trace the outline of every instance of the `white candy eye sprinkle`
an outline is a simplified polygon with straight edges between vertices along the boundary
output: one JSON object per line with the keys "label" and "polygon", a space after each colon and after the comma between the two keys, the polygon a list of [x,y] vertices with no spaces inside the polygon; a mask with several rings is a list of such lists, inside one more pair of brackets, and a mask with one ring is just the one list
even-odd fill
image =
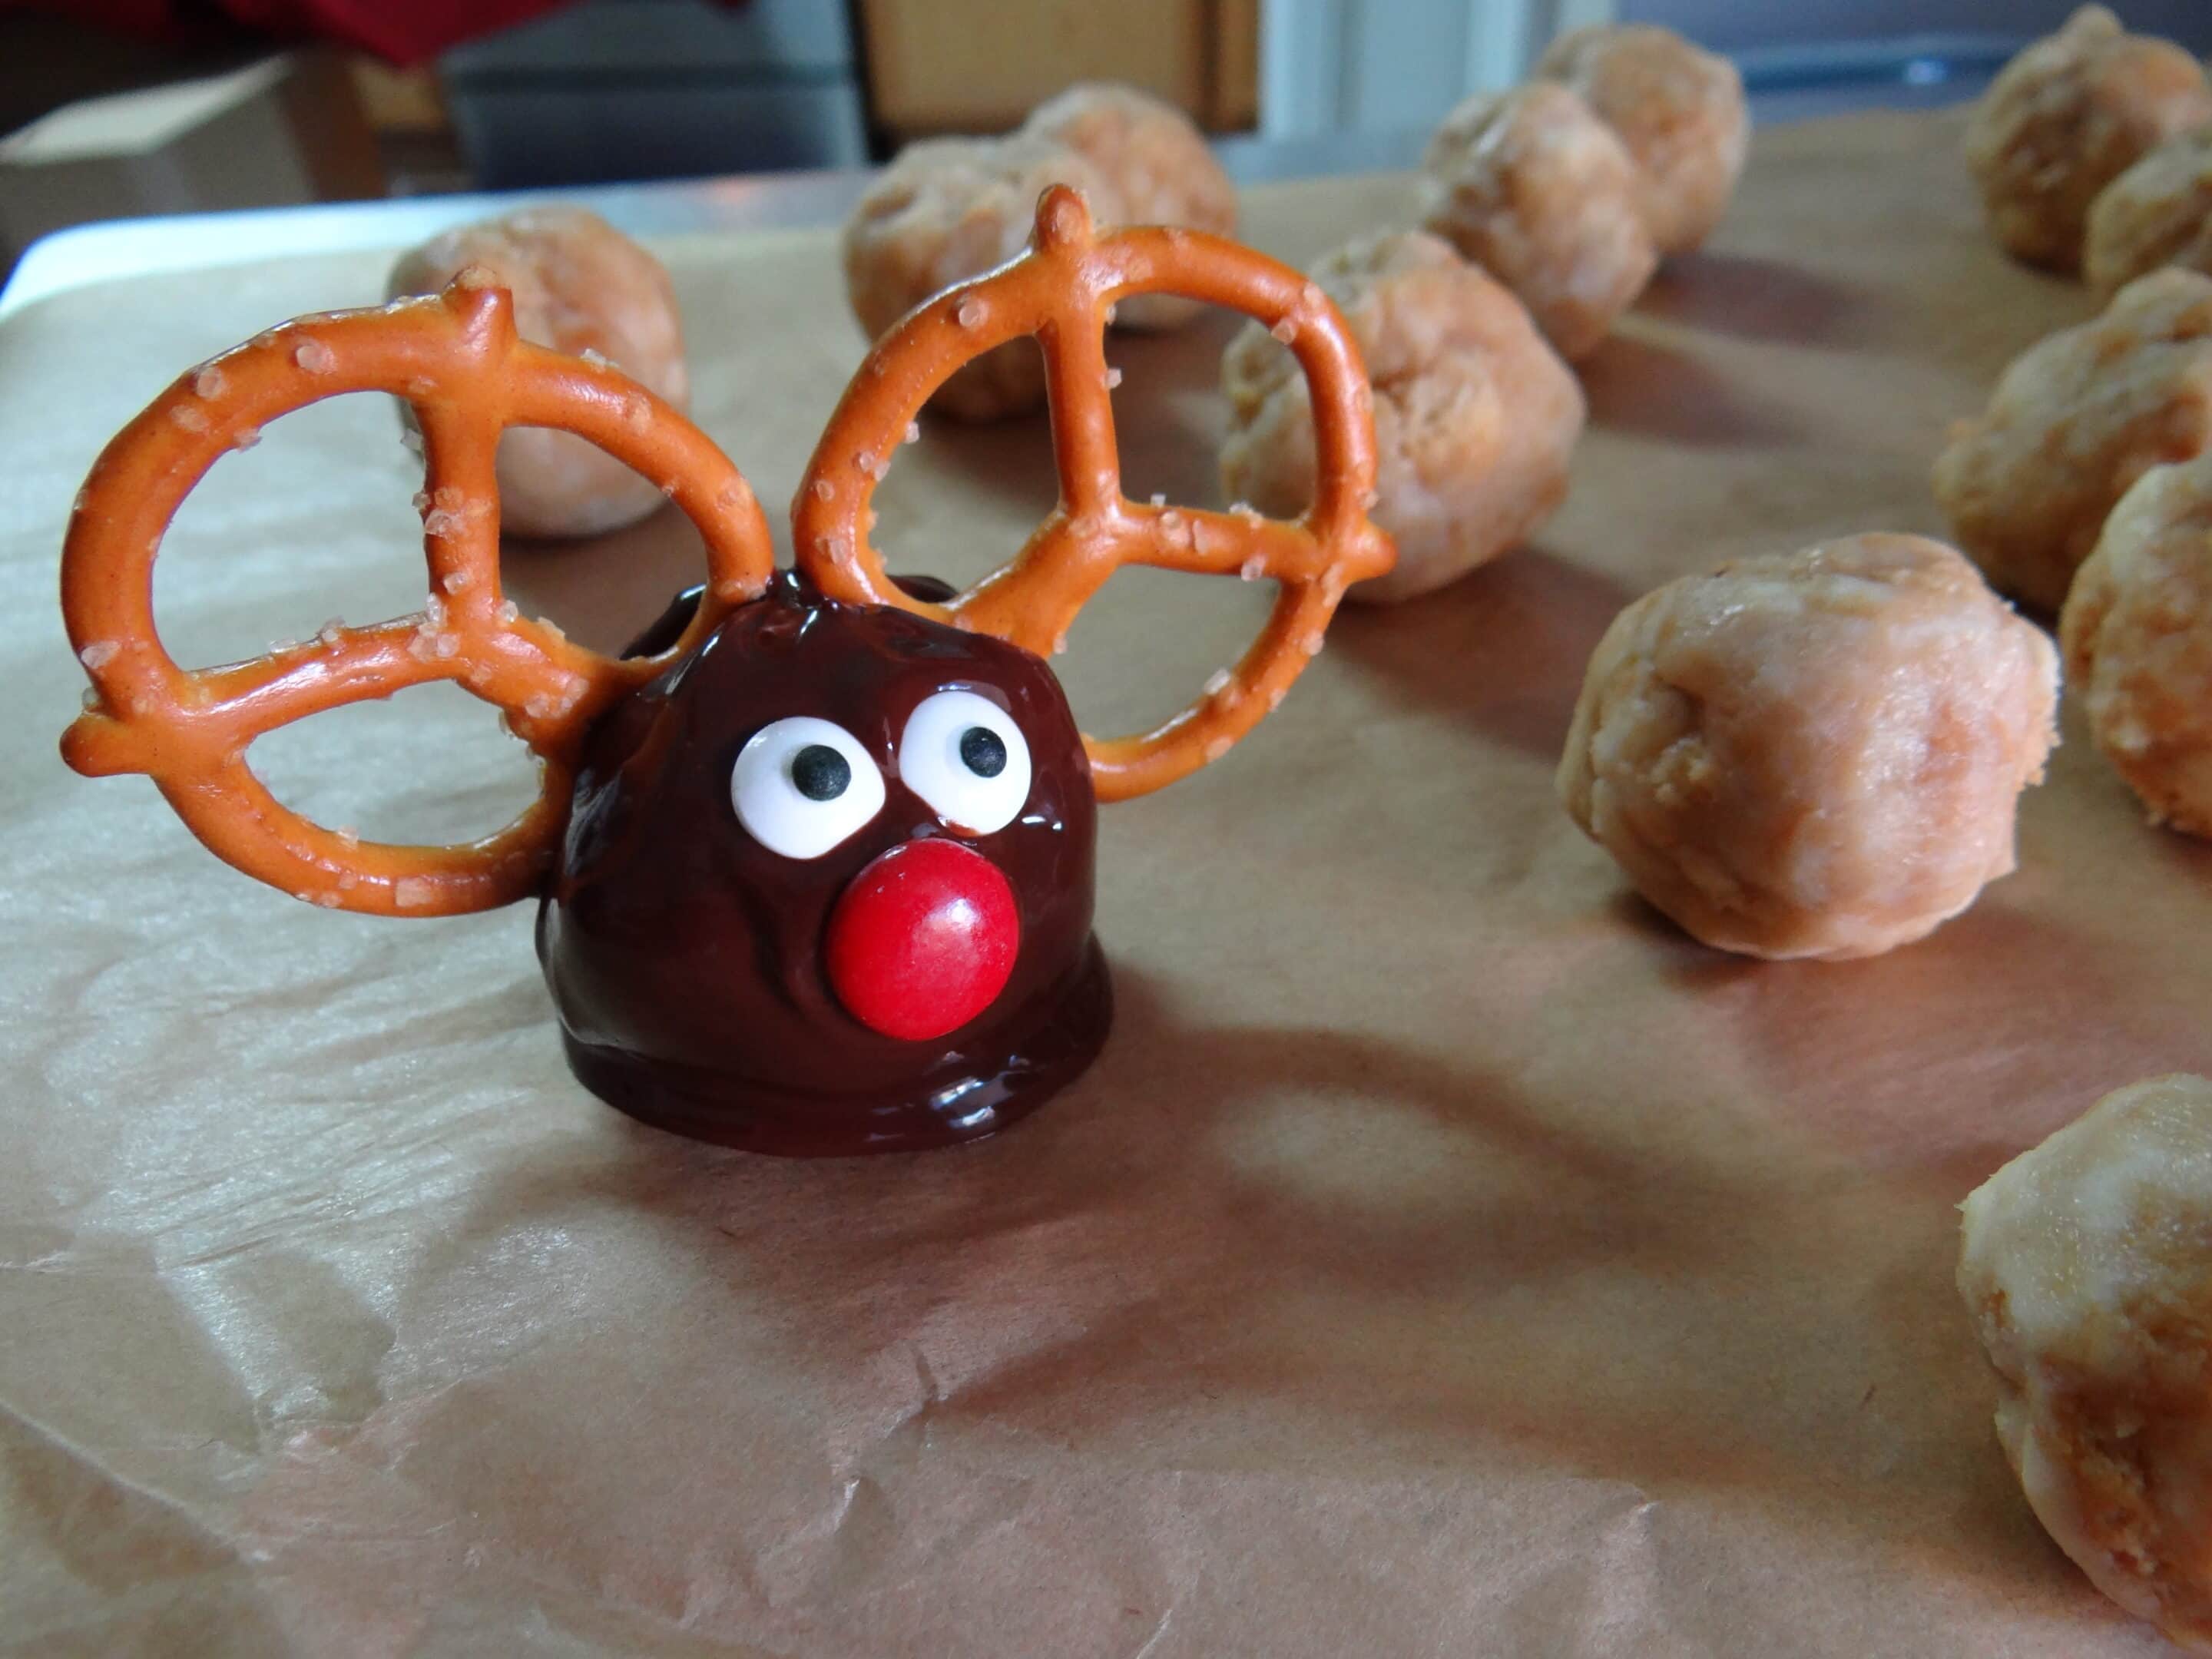
{"label": "white candy eye sprinkle", "polygon": [[794,860],[811,860],[830,852],[873,818],[884,805],[885,787],[879,769],[855,738],[832,722],[808,716],[792,716],[772,723],[747,740],[734,765],[731,782],[732,801],[743,828],[769,850]]}
{"label": "white candy eye sprinkle", "polygon": [[899,747],[899,771],[905,784],[948,823],[975,834],[990,834],[1013,820],[1027,800],[1032,776],[1028,744],[1011,714],[998,704],[969,690],[946,690],[926,698],[908,719]]}

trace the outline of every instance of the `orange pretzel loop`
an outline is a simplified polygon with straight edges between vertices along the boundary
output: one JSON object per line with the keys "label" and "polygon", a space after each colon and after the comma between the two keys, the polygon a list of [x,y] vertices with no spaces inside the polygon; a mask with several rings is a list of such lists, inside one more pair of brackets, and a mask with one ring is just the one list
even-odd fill
{"label": "orange pretzel loop", "polygon": [[[1215,676],[1197,700],[1150,732],[1086,743],[1099,798],[1121,800],[1158,789],[1219,757],[1276,706],[1315,653],[1346,586],[1389,570],[1396,557],[1389,538],[1369,520],[1376,471],[1370,388],[1342,317],[1318,287],[1289,267],[1217,236],[1171,228],[1129,228],[1097,236],[1082,197],[1057,185],[1041,198],[1030,251],[1006,266],[924,303],[878,341],[829,422],[793,508],[797,565],[827,595],[847,602],[887,605],[1013,641],[1040,655],[1059,648],[1080,608],[1124,564],[1275,580],[1280,591],[1267,623],[1234,668]],[[1237,310],[1266,323],[1299,357],[1313,406],[1319,465],[1316,500],[1301,520],[1134,503],[1123,495],[1103,346],[1104,311],[1120,297],[1164,290]],[[896,446],[933,391],[966,362],[1024,334],[1036,336],[1044,357],[1060,501],[1010,562],[942,605],[911,599],[891,581],[868,538],[869,502]]]}
{"label": "orange pretzel loop", "polygon": [[[64,757],[81,773],[145,772],[196,836],[226,862],[306,901],[376,915],[446,915],[498,906],[536,891],[564,825],[577,756],[591,720],[613,701],[696,647],[732,608],[762,592],[774,563],[765,520],[742,475],[684,416],[611,368],[520,341],[507,293],[467,270],[441,295],[294,320],[186,374],[118,434],[94,464],[71,521],[64,550],[61,598],[70,641],[92,679],[95,698],[63,738]],[[388,392],[412,406],[423,438],[426,479],[420,507],[431,592],[421,614],[364,627],[326,626],[313,641],[222,668],[185,670],[167,654],[153,617],[153,562],[168,524],[185,497],[224,453],[251,446],[265,422],[334,394]],[[501,592],[495,453],[508,425],[551,426],[580,434],[661,485],[703,532],[709,574],[706,599],[684,638],[660,656],[623,662],[586,649],[517,611]],[[497,706],[540,761],[541,793],[517,819],[489,837],[456,847],[374,843],[313,823],[276,802],[245,761],[255,738],[312,714],[442,678]]]}

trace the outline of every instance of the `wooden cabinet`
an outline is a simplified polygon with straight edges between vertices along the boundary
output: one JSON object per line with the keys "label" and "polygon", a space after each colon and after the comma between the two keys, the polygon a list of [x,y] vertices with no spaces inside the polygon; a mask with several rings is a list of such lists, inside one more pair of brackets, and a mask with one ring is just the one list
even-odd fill
{"label": "wooden cabinet", "polygon": [[859,0],[872,118],[895,141],[937,133],[996,131],[1017,125],[1031,107],[1079,79],[1127,82],[1179,105],[1210,130],[1238,131],[1253,125],[1256,105],[1258,0]]}

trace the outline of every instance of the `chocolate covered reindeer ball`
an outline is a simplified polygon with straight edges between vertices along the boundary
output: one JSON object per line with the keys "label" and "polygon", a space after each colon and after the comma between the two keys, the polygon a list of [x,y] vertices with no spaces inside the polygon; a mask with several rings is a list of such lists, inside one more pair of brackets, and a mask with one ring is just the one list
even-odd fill
{"label": "chocolate covered reindeer ball", "polygon": [[1091,931],[1096,807],[1080,735],[1050,667],[1019,647],[882,607],[838,605],[788,574],[724,622],[697,652],[622,704],[594,729],[585,750],[562,862],[539,914],[538,947],[574,1070],[596,1092],[643,1120],[696,1137],[782,1153],[896,1150],[987,1134],[1023,1115],[1085,1066],[1106,1038],[1112,1011],[1104,962]]}
{"label": "chocolate covered reindeer ball", "polygon": [[[1039,200],[1028,253],[908,314],[869,353],[823,429],[793,501],[793,569],[779,574],[765,517],[744,477],[700,430],[612,368],[522,341],[514,295],[471,270],[438,295],[295,319],[184,374],[106,447],[79,500],[61,562],[64,624],[92,687],[62,751],[84,774],[148,773],[202,842],[234,866],[308,903],[386,916],[448,916],[537,898],[538,950],[575,1076],[613,1105],[672,1132],[771,1153],[848,1155],[988,1136],[1042,1103],[1084,1070],[1108,1036],[1111,995],[1092,924],[1096,805],[1155,791],[1220,758],[1276,708],[1315,656],[1346,588],[1388,572],[1395,553],[1364,511],[1376,482],[1374,438],[1356,350],[1341,317],[1298,272],[1230,243],[1145,228],[1100,234],[1078,193],[1056,185]],[[153,623],[151,562],[168,520],[212,464],[270,420],[337,392],[396,390],[418,413],[424,441],[428,597],[416,615],[355,628],[338,622],[247,663],[192,671],[168,658]],[[1133,502],[1121,493],[1108,377],[1091,368],[1115,298],[1194,286],[1285,331],[1322,407],[1317,510],[1294,523]],[[708,580],[617,660],[523,614],[502,592],[495,439],[519,413],[573,432],[659,484],[701,534]],[[258,737],[310,714],[443,679],[495,706],[538,762],[539,793],[520,817],[489,836],[445,847],[375,842],[314,823],[276,801],[245,760]],[[988,352],[1049,332],[1061,501],[1010,562],[963,592],[891,579],[872,544],[872,493],[930,392]],[[1049,660],[1098,586],[1126,564],[1273,582],[1278,601],[1262,636],[1158,727],[1101,740],[1079,732]]]}

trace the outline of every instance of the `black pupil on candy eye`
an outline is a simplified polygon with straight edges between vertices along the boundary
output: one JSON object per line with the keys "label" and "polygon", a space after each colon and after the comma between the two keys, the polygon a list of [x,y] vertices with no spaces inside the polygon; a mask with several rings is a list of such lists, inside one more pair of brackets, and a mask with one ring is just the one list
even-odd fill
{"label": "black pupil on candy eye", "polygon": [[836,799],[846,791],[851,781],[851,766],[844,756],[830,745],[816,744],[799,750],[792,761],[792,781],[800,794],[814,802]]}
{"label": "black pupil on candy eye", "polygon": [[1002,772],[1007,762],[1007,751],[1004,741],[998,734],[985,727],[975,726],[967,729],[961,737],[959,749],[961,759],[969,770],[983,778],[994,778]]}

